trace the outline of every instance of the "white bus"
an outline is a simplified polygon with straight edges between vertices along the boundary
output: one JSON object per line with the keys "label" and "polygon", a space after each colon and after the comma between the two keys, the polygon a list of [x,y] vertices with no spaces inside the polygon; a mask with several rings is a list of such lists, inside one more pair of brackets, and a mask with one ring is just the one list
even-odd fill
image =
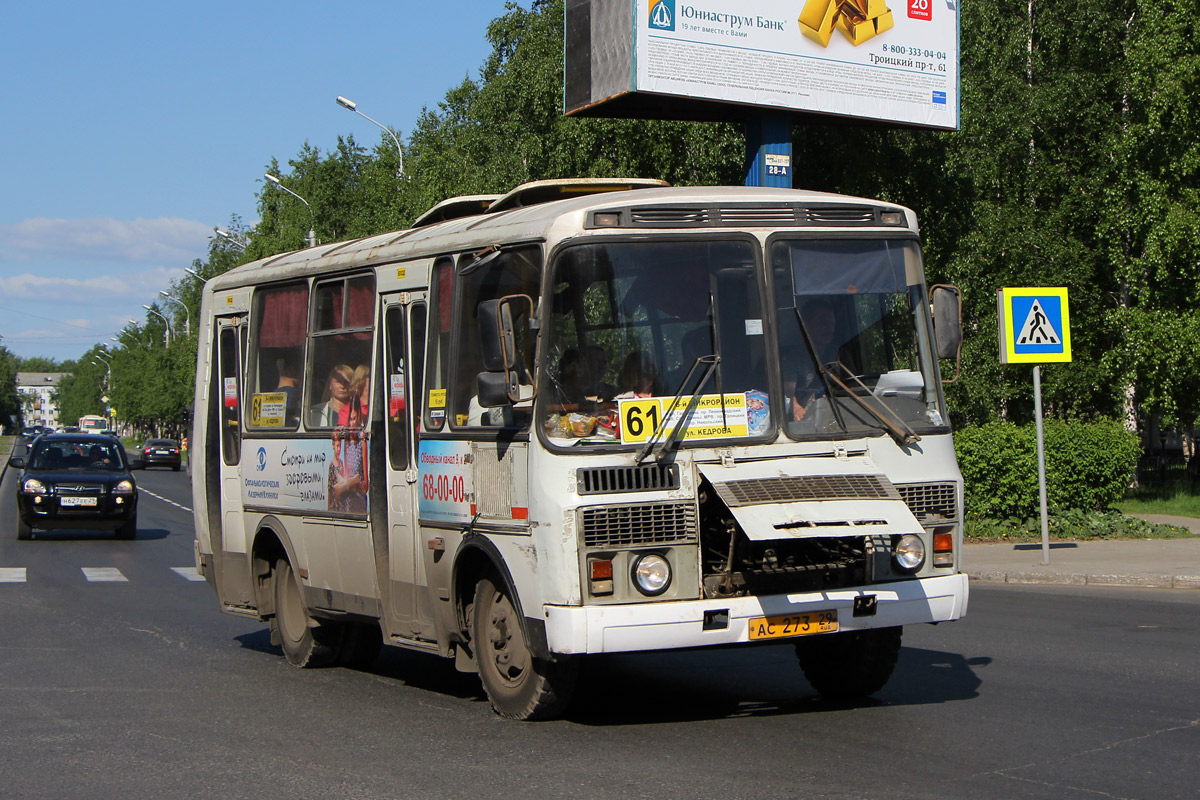
{"label": "white bus", "polygon": [[93,433],[108,429],[107,419],[103,416],[97,415],[85,415],[79,418],[78,423],[79,431],[87,433]]}
{"label": "white bus", "polygon": [[956,620],[967,611],[968,583],[960,569],[963,493],[941,387],[939,358],[955,358],[961,338],[957,289],[926,286],[913,211],[880,201],[793,190],[736,187],[670,188],[654,180],[576,180],[527,184],[504,196],[455,197],[427,212],[410,229],[265,258],[212,279],[205,285],[192,443],[197,563],[225,611],[265,621],[289,662],[302,667],[370,662],[384,643],[451,657],[459,670],[476,671],[496,712],[514,719],[546,718],[560,713],[574,690],[580,659],[591,654],[789,642],[809,683],[823,695],[849,699],[877,692],[889,679],[900,650],[902,625]]}

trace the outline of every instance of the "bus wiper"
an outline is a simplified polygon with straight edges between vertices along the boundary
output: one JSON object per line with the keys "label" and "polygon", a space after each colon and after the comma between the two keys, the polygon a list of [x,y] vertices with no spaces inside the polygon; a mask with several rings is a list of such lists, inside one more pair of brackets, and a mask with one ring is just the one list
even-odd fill
{"label": "bus wiper", "polygon": [[833,395],[833,388],[825,366],[821,363],[820,358],[812,341],[806,325],[798,308],[793,307],[801,332],[804,341],[822,384],[829,399],[829,405],[839,426],[843,432],[847,433],[848,429],[842,416],[840,408]]}
{"label": "bus wiper", "polygon": [[[881,422],[888,433],[902,446],[916,443],[920,438],[893,410],[880,400],[875,395],[859,378],[852,370],[839,360],[821,366],[820,371],[841,389],[861,407]],[[839,371],[862,390],[862,394],[854,391],[844,378],[837,375],[834,371]],[[868,396],[872,402],[866,401]]]}
{"label": "bus wiper", "polygon": [[691,381],[692,377],[702,365],[707,365],[691,395],[687,406],[656,454],[656,462],[666,463],[677,448],[681,432],[686,426],[702,397],[702,390],[715,373],[716,377],[717,392],[721,396],[722,416],[722,424],[726,427],[724,395],[722,391],[719,367],[721,359],[716,353],[697,358],[680,384],[671,402],[667,405],[661,422],[635,457],[635,464],[640,464],[654,448],[666,427],[667,420],[678,407],[684,391]]}

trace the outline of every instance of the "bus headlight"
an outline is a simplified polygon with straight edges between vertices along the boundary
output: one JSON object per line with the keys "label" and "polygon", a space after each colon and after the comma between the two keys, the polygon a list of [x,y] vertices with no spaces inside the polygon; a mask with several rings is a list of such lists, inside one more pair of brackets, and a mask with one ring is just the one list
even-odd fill
{"label": "bus headlight", "polygon": [[918,535],[907,534],[900,537],[896,542],[893,548],[893,555],[898,565],[904,570],[913,571],[921,566],[925,557],[925,550],[924,543]]}
{"label": "bus headlight", "polygon": [[669,587],[671,579],[671,571],[669,563],[663,556],[655,554],[648,554],[637,557],[633,562],[632,575],[634,583],[638,590],[646,596],[656,596],[662,594]]}

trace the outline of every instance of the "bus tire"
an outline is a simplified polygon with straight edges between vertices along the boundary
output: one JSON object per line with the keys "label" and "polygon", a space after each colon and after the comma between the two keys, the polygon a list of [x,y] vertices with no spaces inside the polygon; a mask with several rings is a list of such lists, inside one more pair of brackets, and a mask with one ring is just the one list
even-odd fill
{"label": "bus tire", "polygon": [[502,717],[520,720],[548,719],[560,714],[569,701],[578,675],[578,663],[572,660],[548,661],[533,657],[525,639],[518,612],[507,592],[496,585],[491,578],[484,578],[477,584],[471,616],[471,637],[477,667],[483,687],[495,712]]}
{"label": "bus tire", "polygon": [[273,580],[275,611],[270,623],[273,633],[277,637],[287,661],[294,666],[302,668],[315,668],[335,664],[341,652],[343,629],[335,624],[324,625],[310,616],[304,604],[300,583],[289,562],[282,557],[276,562]]}
{"label": "bus tire", "polygon": [[854,700],[869,696],[880,690],[888,681],[896,665],[901,647],[902,627],[888,627],[813,636],[796,642],[796,652],[804,675],[813,688],[824,697],[835,700]]}
{"label": "bus tire", "polygon": [[32,533],[33,529],[31,525],[26,524],[18,512],[17,517],[17,540],[30,540],[32,537]]}

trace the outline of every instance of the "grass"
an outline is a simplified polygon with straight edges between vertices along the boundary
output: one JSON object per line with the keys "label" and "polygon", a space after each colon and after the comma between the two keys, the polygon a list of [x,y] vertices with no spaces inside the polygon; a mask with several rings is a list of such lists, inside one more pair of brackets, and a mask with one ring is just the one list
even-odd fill
{"label": "grass", "polygon": [[1156,487],[1137,490],[1127,498],[1115,504],[1116,508],[1125,514],[1160,514],[1193,517],[1200,518],[1200,496],[1187,484],[1176,484],[1163,487]]}
{"label": "grass", "polygon": [[[1049,539],[1075,541],[1192,538],[1193,534],[1187,528],[1153,523],[1115,511],[1101,513],[1076,510],[1069,510],[1050,515],[1048,521]],[[1013,518],[1001,520],[979,517],[968,513],[965,523],[965,537],[968,542],[1032,542],[1041,540],[1040,518],[1021,520]]]}

